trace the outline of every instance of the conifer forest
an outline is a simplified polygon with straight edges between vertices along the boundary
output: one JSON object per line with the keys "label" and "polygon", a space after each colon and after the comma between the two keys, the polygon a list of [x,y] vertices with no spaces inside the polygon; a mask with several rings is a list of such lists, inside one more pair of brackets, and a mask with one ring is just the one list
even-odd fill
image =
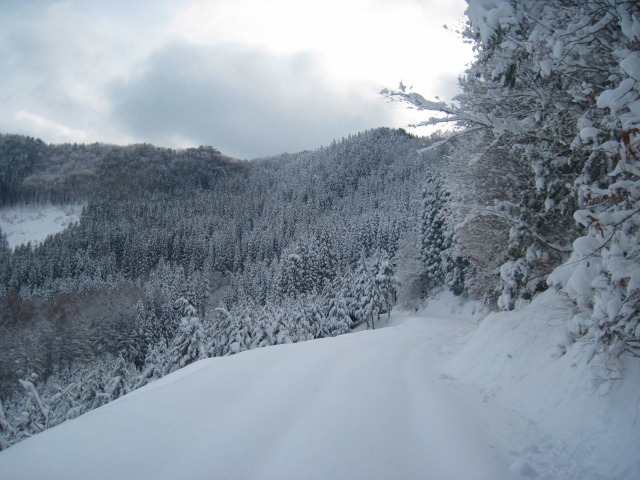
{"label": "conifer forest", "polygon": [[79,222],[39,243],[12,247],[0,231],[0,450],[51,427],[77,417],[198,360],[236,354],[246,350],[346,334],[355,329],[372,329],[395,308],[414,309],[434,292],[448,289],[460,298],[478,301],[493,311],[518,309],[551,288],[563,293],[573,307],[559,355],[578,343],[594,358],[604,359],[611,379],[623,376],[620,358],[640,356],[640,5],[635,1],[519,0],[499,1],[468,0],[467,22],[458,33],[474,46],[475,59],[459,79],[459,93],[452,103],[426,98],[402,84],[382,91],[381,101],[397,102],[424,112],[424,124],[443,128],[423,138],[401,129],[377,128],[343,138],[313,150],[245,161],[230,158],[212,147],[173,149],[149,145],[47,144],[35,138],[7,133],[0,135],[0,208],[47,204],[83,206]]}

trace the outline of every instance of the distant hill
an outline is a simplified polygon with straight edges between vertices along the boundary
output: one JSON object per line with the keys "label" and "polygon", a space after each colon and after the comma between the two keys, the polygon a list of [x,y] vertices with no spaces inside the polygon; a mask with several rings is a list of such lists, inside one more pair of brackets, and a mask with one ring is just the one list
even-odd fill
{"label": "distant hill", "polygon": [[18,203],[47,202],[63,203],[84,201],[105,196],[138,196],[151,192],[171,193],[178,189],[198,187],[206,188],[215,184],[222,171],[241,170],[246,167],[245,163],[225,156],[213,148],[204,146],[179,150],[156,147],[146,144],[119,146],[96,143],[88,145],[77,144],[48,145],[40,140],[24,136],[0,134],[0,205],[12,205]]}

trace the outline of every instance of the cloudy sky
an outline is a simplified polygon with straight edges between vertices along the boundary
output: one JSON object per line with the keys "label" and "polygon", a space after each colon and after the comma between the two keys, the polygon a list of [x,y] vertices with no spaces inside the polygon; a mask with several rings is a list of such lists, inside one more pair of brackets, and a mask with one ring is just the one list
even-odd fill
{"label": "cloudy sky", "polygon": [[397,103],[389,103],[377,94],[382,87],[396,87],[401,80],[427,97],[449,98],[456,93],[456,79],[471,59],[471,51],[454,32],[443,29],[445,24],[455,29],[463,18],[466,2],[462,0],[97,0],[1,0],[0,5],[0,132],[28,134],[52,143],[100,141],[121,144],[146,142],[169,147],[211,145],[232,157],[249,158],[315,148],[352,133],[379,126],[404,126],[420,117]]}

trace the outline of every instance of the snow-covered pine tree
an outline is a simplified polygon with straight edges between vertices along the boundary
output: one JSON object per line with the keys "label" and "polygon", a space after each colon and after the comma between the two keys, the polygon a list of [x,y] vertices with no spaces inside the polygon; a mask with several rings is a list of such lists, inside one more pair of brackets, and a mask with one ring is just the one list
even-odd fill
{"label": "snow-covered pine tree", "polygon": [[272,316],[273,333],[275,340],[275,344],[286,344],[293,343],[292,334],[292,329],[286,313],[283,308],[276,308]]}
{"label": "snow-covered pine tree", "polygon": [[294,302],[289,302],[286,309],[287,320],[290,326],[290,330],[291,340],[294,342],[300,342],[314,339],[310,322],[310,319],[307,314],[305,307],[301,301],[296,301]]}
{"label": "snow-covered pine tree", "polygon": [[395,275],[395,266],[389,257],[386,251],[382,250],[378,250],[374,256],[372,268],[375,282],[380,295],[380,304],[379,313],[386,313],[390,316],[392,308],[396,301],[396,290],[399,285],[399,281]]}
{"label": "snow-covered pine tree", "polygon": [[276,320],[277,311],[275,307],[269,303],[267,303],[261,307],[257,313],[256,327],[261,330],[261,340],[257,346],[259,347],[275,345],[277,342],[277,324]]}
{"label": "snow-covered pine tree", "polygon": [[378,287],[375,277],[369,269],[364,258],[365,257],[361,257],[354,275],[355,281],[354,295],[357,300],[356,316],[360,322],[365,322],[368,328],[375,329],[375,321],[379,318],[379,314],[383,301],[382,293]]}
{"label": "snow-covered pine tree", "polygon": [[421,210],[422,214],[420,226],[421,242],[421,258],[429,284],[429,290],[440,286],[444,283],[445,275],[445,264],[444,257],[451,247],[451,243],[445,216],[443,212],[444,199],[446,195],[434,173],[428,172],[423,191]]}
{"label": "snow-covered pine tree", "polygon": [[11,270],[10,264],[11,258],[11,251],[5,234],[0,230],[0,295],[3,295],[5,292]]}
{"label": "snow-covered pine tree", "polygon": [[182,316],[177,333],[173,340],[169,349],[169,373],[179,369],[191,363],[201,359],[207,358],[207,354],[204,342],[204,330],[200,318],[196,316],[196,310],[186,298],[182,297],[176,301],[176,306],[180,309]]}
{"label": "snow-covered pine tree", "polygon": [[147,298],[153,299],[153,303],[154,313],[157,320],[157,330],[164,339],[169,343],[175,335],[179,325],[182,313],[176,303],[186,283],[186,279],[184,273],[184,269],[180,266],[171,265],[164,261],[161,261],[151,274],[149,280],[146,285],[147,294]]}
{"label": "snow-covered pine tree", "polygon": [[84,390],[83,395],[83,404],[82,409],[84,413],[107,404],[110,400],[107,390],[108,385],[111,379],[111,368],[112,364],[111,359],[107,356],[96,361],[91,367],[84,378],[82,386]]}
{"label": "snow-covered pine tree", "polygon": [[16,430],[7,420],[1,399],[0,402],[0,451],[4,450],[10,445],[16,434]]}
{"label": "snow-covered pine tree", "polygon": [[134,390],[162,377],[168,373],[169,367],[169,350],[164,339],[161,339],[157,344],[148,349],[143,367],[135,380],[133,388]]}
{"label": "snow-covered pine tree", "polygon": [[[23,388],[25,393],[23,417],[20,421],[18,428],[21,436],[29,436],[41,432],[50,427],[50,407],[45,403],[36,389],[32,381],[20,378],[19,383]],[[36,377],[35,374],[30,378],[34,381]]]}
{"label": "snow-covered pine tree", "polygon": [[66,385],[63,391],[58,387],[59,394],[64,392],[63,400],[56,409],[59,410],[57,417],[59,423],[78,417],[83,413],[83,408],[85,404],[83,396],[84,390],[81,386],[87,370],[91,367],[86,365],[83,369],[79,368],[58,373],[55,384]]}
{"label": "snow-covered pine tree", "polygon": [[149,349],[160,340],[161,334],[158,328],[159,324],[152,309],[147,307],[140,299],[134,306],[136,314],[136,324],[134,328],[133,337],[131,344],[131,348],[127,356],[132,359],[136,365],[143,365]]}
{"label": "snow-covered pine tree", "polygon": [[267,325],[268,319],[262,315],[264,309],[258,307],[252,312],[251,327],[251,335],[249,349],[254,349],[263,347],[269,345],[268,327]]}
{"label": "snow-covered pine tree", "polygon": [[309,333],[314,338],[321,338],[325,337],[329,334],[326,323],[326,319],[321,307],[315,297],[307,300],[304,307],[305,313],[309,327]]}
{"label": "snow-covered pine tree", "polygon": [[319,291],[325,284],[330,283],[336,276],[338,272],[338,266],[339,262],[334,239],[335,231],[328,226],[326,230],[324,229],[317,233],[315,239],[314,244],[315,260],[317,271],[317,275],[321,284],[317,286]]}
{"label": "snow-covered pine tree", "polygon": [[297,250],[286,255],[282,263],[278,283],[278,291],[282,298],[288,297],[292,298],[296,298],[302,293],[306,292],[305,264],[305,260]]}
{"label": "snow-covered pine tree", "polygon": [[207,318],[207,324],[210,324],[210,330],[211,334],[208,340],[207,348],[208,356],[214,357],[226,355],[229,342],[229,337],[231,333],[231,328],[233,321],[233,316],[230,311],[223,307],[218,307],[209,314]]}
{"label": "snow-covered pine tree", "polygon": [[325,298],[326,306],[326,322],[329,335],[334,336],[340,335],[349,332],[353,325],[351,318],[349,315],[347,303],[338,284],[335,289],[331,289]]}
{"label": "snow-covered pine tree", "polygon": [[49,428],[57,425],[71,418],[74,413],[74,409],[78,404],[77,400],[78,396],[78,383],[73,374],[71,376],[58,374],[48,378],[47,381],[40,385],[40,394],[44,401],[49,406]]}
{"label": "snow-covered pine tree", "polygon": [[135,369],[134,365],[128,365],[121,353],[115,360],[115,364],[112,369],[110,374],[111,378],[106,388],[105,392],[109,397],[109,401],[112,401],[130,392],[131,390],[131,384],[130,386],[131,378],[135,375],[130,372],[130,369]]}
{"label": "snow-covered pine tree", "polygon": [[226,344],[221,342],[220,347],[221,355],[226,355],[235,354],[249,349],[252,341],[252,334],[251,327],[253,306],[246,303],[242,303],[235,306],[229,312],[227,319],[225,332],[222,337],[222,340],[226,340]]}

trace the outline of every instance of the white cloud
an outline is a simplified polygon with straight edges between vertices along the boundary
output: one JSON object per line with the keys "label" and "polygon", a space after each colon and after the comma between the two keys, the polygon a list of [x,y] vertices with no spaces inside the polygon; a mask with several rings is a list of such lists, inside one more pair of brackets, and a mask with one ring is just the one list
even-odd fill
{"label": "white cloud", "polygon": [[160,144],[168,144],[177,136],[183,141],[188,138],[193,143],[208,143],[230,155],[252,157],[313,148],[349,133],[394,122],[394,112],[360,86],[331,83],[324,75],[325,67],[313,54],[303,53],[287,56],[278,56],[236,45],[226,45],[211,47],[180,43],[170,45],[152,57],[142,73],[129,81],[114,83],[111,92],[114,118],[138,137],[149,138]]}
{"label": "white cloud", "polygon": [[76,142],[83,142],[87,140],[87,133],[83,130],[71,128],[55,121],[27,111],[21,110],[14,114],[13,119],[16,121],[17,133],[26,132],[33,136],[47,139],[53,143]]}
{"label": "white cloud", "polygon": [[236,0],[232,2],[199,0],[179,15],[173,24],[175,34],[198,44],[209,45],[224,43],[236,43],[266,50],[275,54],[291,54],[302,51],[315,51],[324,58],[333,78],[341,80],[365,79],[386,87],[404,78],[429,96],[435,79],[444,73],[459,74],[470,57],[470,49],[455,34],[442,28],[445,23],[452,24],[463,14],[466,5],[463,0],[398,1],[384,0],[325,0],[321,2],[301,2],[297,0]]}

